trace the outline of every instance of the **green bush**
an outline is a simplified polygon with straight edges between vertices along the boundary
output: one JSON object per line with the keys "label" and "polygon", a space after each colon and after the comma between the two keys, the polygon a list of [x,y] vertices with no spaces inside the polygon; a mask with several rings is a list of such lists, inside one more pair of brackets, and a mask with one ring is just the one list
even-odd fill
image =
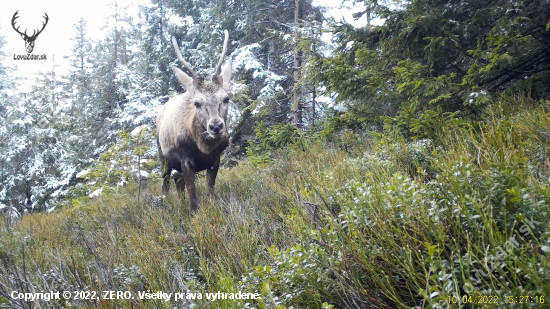
{"label": "green bush", "polygon": [[[402,308],[420,306],[447,308],[480,296],[491,296],[498,306],[507,307],[510,296],[545,296],[550,289],[548,231],[550,196],[550,180],[548,172],[541,178],[541,169],[530,167],[533,163],[540,167],[540,158],[530,158],[524,155],[541,147],[532,143],[537,135],[524,135],[525,128],[511,124],[523,123],[542,131],[548,128],[548,112],[534,124],[524,121],[543,111],[539,110],[496,118],[489,113],[488,121],[467,125],[463,121],[447,123],[450,129],[444,136],[446,148],[435,148],[430,140],[424,139],[408,142],[398,136],[384,135],[360,158],[348,160],[350,164],[363,171],[358,178],[352,177],[344,183],[324,183],[300,193],[307,201],[337,205],[338,212],[320,211],[321,227],[299,218],[308,217],[299,208],[285,222],[300,232],[296,241],[284,250],[270,248],[268,263],[251,268],[241,281],[246,288],[263,287],[264,302],[257,303],[262,308],[270,303],[280,306],[315,307],[327,302],[341,308],[391,305]],[[320,199],[310,192],[323,192],[327,199]],[[417,174],[409,172],[419,167]],[[316,271],[308,269],[313,264]]]}
{"label": "green bush", "polygon": [[278,124],[271,128],[267,127],[263,121],[257,124],[255,130],[256,135],[255,138],[247,148],[247,156],[251,161],[259,164],[271,162],[273,151],[289,146],[300,148],[305,150],[318,136],[311,132],[304,131],[301,129],[291,124]]}
{"label": "green bush", "polygon": [[145,180],[150,173],[154,177],[153,171],[158,170],[158,162],[156,150],[155,139],[152,131],[147,128],[143,128],[136,134],[131,134],[125,131],[119,134],[118,142],[113,144],[97,158],[84,176],[84,182],[70,189],[69,200],[73,200],[73,204],[78,203],[78,199],[87,199],[90,195],[95,196],[99,194],[111,194],[117,192],[130,182],[133,184],[139,183],[139,174],[141,171],[141,178]]}

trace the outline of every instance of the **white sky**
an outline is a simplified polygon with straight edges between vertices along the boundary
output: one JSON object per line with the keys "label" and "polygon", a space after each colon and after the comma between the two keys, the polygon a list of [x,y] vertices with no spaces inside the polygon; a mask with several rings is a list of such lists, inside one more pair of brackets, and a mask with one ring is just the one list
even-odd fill
{"label": "white sky", "polygon": [[[107,17],[112,14],[112,8],[108,5],[114,0],[0,0],[0,32],[5,38],[7,43],[3,50],[7,54],[4,63],[8,66],[17,68],[16,74],[34,80],[34,71],[51,72],[54,64],[56,73],[65,73],[68,67],[68,61],[62,56],[69,55],[74,44],[70,39],[74,37],[76,32],[73,27],[82,16],[88,22],[87,29],[89,37],[94,40],[102,39],[105,35],[100,29],[105,25]],[[27,34],[32,34],[33,29],[41,29],[44,13],[48,13],[49,19],[48,24],[36,40],[33,54],[38,55],[47,54],[47,61],[14,60],[13,54],[26,55],[25,44],[19,33],[15,32],[11,25],[12,15],[19,10],[19,17],[16,22],[22,32],[28,28]],[[342,18],[360,28],[366,24],[366,18],[364,17],[357,21],[353,20],[352,13],[360,11],[360,7],[351,8],[349,3],[344,7],[340,7],[340,1],[322,0],[313,0],[314,5],[321,5],[333,7],[327,11],[338,21]],[[134,3],[142,3],[148,0],[117,0],[118,6],[124,6]]]}
{"label": "white sky", "polygon": [[[352,4],[352,1],[348,1],[342,5],[342,0],[313,0],[313,6],[323,6],[327,8],[327,14],[333,17],[337,22],[342,20],[342,19],[358,28],[363,27],[367,25],[367,19],[365,15],[355,21],[352,15],[356,13],[360,12],[364,10],[363,4]],[[381,24],[381,20],[371,20],[371,24],[377,25]]]}

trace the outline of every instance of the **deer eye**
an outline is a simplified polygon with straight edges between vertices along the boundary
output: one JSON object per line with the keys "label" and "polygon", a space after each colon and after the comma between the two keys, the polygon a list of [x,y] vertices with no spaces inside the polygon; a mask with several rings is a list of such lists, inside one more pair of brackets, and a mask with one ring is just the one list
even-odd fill
{"label": "deer eye", "polygon": [[225,103],[229,103],[229,99],[230,101],[229,97],[227,97],[222,101]]}
{"label": "deer eye", "polygon": [[197,100],[196,102],[195,100],[194,105],[196,108],[200,108],[201,106],[201,105]]}

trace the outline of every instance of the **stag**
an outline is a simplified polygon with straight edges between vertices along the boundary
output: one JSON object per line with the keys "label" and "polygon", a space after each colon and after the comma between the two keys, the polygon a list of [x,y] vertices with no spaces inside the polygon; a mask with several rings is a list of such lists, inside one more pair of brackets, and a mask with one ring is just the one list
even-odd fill
{"label": "stag", "polygon": [[39,34],[43,31],[49,20],[48,14],[44,13],[45,22],[43,22],[43,25],[41,30],[36,30],[38,29],[33,30],[33,34],[30,36],[27,35],[27,31],[26,29],[23,33],[19,31],[20,26],[19,25],[16,29],[15,20],[20,17],[18,15],[17,17],[18,11],[16,11],[12,18],[11,24],[15,31],[20,34],[23,39],[25,42],[25,46],[27,53],[31,54],[34,48],[35,41]]}
{"label": "stag", "polygon": [[157,130],[159,149],[159,157],[163,171],[163,194],[169,192],[170,183],[169,178],[173,169],[177,171],[174,177],[175,186],[182,197],[186,187],[188,192],[189,202],[189,209],[191,213],[197,211],[199,206],[195,183],[195,173],[207,169],[206,178],[209,191],[213,192],[220,161],[220,156],[229,144],[228,121],[228,110],[230,100],[228,96],[231,74],[231,63],[229,59],[222,68],[228,44],[228,33],[226,29],[222,53],[211,81],[206,82],[194,72],[189,64],[183,58],[175,38],[171,38],[178,58],[183,67],[192,75],[190,76],[174,66],[173,71],[177,79],[186,90],[185,94],[180,94],[174,97],[164,105],[157,118]]}

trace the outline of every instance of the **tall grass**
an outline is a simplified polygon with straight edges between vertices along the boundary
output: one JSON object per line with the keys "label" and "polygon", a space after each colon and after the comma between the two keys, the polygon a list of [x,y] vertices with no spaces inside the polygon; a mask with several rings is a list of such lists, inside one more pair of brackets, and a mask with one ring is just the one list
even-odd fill
{"label": "tall grass", "polygon": [[276,152],[271,161],[245,160],[234,169],[220,171],[215,196],[208,196],[204,186],[199,187],[202,208],[191,218],[175,192],[162,198],[159,184],[151,184],[138,201],[136,186],[129,185],[124,192],[76,202],[75,207],[50,214],[27,215],[14,226],[0,226],[0,306],[27,308],[26,304],[9,298],[9,291],[117,290],[128,291],[201,292],[258,292],[262,300],[187,300],[176,303],[159,300],[61,300],[54,302],[35,301],[37,307],[163,308],[368,308],[530,307],[530,304],[509,304],[510,300],[528,300],[524,296],[538,297],[550,295],[549,269],[550,145],[550,107],[548,102],[532,102],[523,99],[496,103],[488,109],[484,121],[453,123],[442,125],[439,141],[423,140],[408,142],[397,134],[388,133],[376,138],[360,138],[352,145],[323,142],[301,142]]}

